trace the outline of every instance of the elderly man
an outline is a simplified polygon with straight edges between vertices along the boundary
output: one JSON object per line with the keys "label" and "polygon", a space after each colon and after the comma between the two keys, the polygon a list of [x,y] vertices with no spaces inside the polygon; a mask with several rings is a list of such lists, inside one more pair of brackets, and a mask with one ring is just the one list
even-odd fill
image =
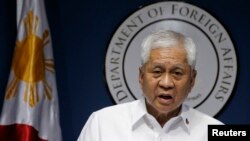
{"label": "elderly man", "polygon": [[168,30],[161,30],[150,35],[145,38],[142,44],[141,57],[142,65],[139,69],[139,80],[144,96],[144,98],[131,102],[117,105],[105,108],[93,113],[89,118],[82,131],[77,141],[162,141],[166,140],[175,141],[207,141],[207,128],[208,124],[223,124],[223,123],[214,118],[209,116],[183,104],[195,83],[196,72],[195,68],[196,56],[196,49],[192,39],[185,36],[183,34]]}

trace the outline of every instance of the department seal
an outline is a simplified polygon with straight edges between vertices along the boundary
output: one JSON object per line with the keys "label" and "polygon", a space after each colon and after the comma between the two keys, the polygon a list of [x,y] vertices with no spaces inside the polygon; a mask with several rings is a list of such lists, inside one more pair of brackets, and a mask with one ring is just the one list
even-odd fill
{"label": "department seal", "polygon": [[234,88],[237,75],[237,58],[233,43],[229,35],[221,23],[210,14],[204,10],[196,6],[182,2],[167,1],[165,2],[160,2],[149,5],[142,8],[130,15],[119,27],[114,33],[107,49],[105,63],[105,72],[107,85],[114,100],[117,104],[131,101],[143,97],[138,80],[139,78],[139,68],[141,64],[140,59],[140,44],[146,35],[154,31],[161,29],[168,29],[180,32],[193,39],[197,47],[197,59],[196,66],[197,72],[196,83],[194,87],[185,102],[187,104],[209,115],[214,116],[221,110],[230,97]]}

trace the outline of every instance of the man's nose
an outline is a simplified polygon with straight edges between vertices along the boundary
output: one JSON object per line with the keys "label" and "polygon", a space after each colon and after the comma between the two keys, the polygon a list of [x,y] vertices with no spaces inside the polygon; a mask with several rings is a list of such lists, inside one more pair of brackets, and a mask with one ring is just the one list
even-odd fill
{"label": "man's nose", "polygon": [[174,83],[173,79],[169,73],[167,73],[163,75],[162,76],[159,82],[159,86],[162,88],[166,89],[170,89],[174,87]]}

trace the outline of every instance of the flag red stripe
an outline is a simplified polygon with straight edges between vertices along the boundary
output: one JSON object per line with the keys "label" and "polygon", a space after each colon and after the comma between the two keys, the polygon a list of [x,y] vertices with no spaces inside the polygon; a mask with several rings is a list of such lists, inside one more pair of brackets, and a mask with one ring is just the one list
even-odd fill
{"label": "flag red stripe", "polygon": [[32,126],[21,124],[14,124],[10,125],[0,125],[0,140],[3,141],[46,141],[48,140],[41,139],[38,135],[38,131],[34,128]]}

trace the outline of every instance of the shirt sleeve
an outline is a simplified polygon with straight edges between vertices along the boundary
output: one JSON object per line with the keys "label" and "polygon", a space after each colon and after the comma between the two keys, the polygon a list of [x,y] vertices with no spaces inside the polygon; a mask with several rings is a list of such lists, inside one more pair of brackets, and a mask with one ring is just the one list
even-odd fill
{"label": "shirt sleeve", "polygon": [[84,126],[81,132],[79,137],[78,137],[77,141],[100,141],[99,136],[98,120],[97,117],[96,113],[92,113]]}

